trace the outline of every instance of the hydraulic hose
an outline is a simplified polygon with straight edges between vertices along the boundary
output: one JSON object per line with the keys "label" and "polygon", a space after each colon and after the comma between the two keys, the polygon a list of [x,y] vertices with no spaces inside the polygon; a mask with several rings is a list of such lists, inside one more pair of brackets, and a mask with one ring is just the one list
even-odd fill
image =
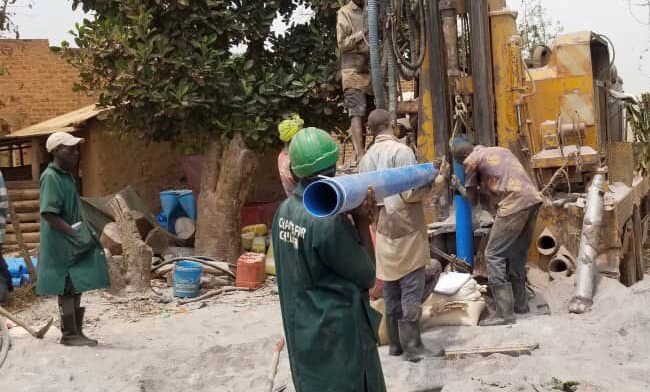
{"label": "hydraulic hose", "polygon": [[384,94],[384,80],[381,69],[381,55],[379,45],[379,17],[378,0],[368,0],[367,11],[368,9],[368,26],[370,57],[370,61],[372,84],[375,100],[375,104],[377,108],[386,109],[386,104]]}

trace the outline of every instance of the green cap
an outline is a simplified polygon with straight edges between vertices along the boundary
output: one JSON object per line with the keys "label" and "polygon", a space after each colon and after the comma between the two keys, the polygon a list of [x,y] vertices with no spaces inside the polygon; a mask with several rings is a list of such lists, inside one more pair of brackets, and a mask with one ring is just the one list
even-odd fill
{"label": "green cap", "polygon": [[294,174],[299,178],[306,178],[331,167],[335,166],[339,155],[339,147],[332,137],[326,132],[318,128],[310,127],[298,132],[292,139],[289,148],[289,155],[291,163],[291,168]]}

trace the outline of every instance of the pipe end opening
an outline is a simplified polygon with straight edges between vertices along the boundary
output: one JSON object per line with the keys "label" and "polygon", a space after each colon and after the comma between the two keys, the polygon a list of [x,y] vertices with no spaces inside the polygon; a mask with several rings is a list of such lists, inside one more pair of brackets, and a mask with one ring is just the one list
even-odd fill
{"label": "pipe end opening", "polygon": [[553,262],[549,263],[549,264],[548,268],[550,272],[557,273],[565,272],[569,270],[567,263],[561,260],[554,260]]}
{"label": "pipe end opening", "polygon": [[318,181],[309,185],[305,190],[303,198],[304,205],[307,212],[316,217],[322,218],[330,216],[335,214],[339,199],[337,191],[332,185],[322,181]]}
{"label": "pipe end opening", "polygon": [[544,235],[539,237],[537,243],[537,247],[540,253],[547,256],[553,254],[556,249],[557,245],[556,241],[553,237],[549,236],[544,236]]}

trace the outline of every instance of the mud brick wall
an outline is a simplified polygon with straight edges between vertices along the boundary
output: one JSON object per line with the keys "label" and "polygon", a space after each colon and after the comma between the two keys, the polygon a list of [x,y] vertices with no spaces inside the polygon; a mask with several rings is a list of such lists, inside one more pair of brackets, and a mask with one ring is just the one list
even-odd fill
{"label": "mud brick wall", "polygon": [[70,65],[66,61],[62,53],[55,51],[50,48],[48,40],[24,40],[0,39],[0,120],[1,128],[7,128],[11,133],[26,127],[52,118],[96,102],[95,98],[73,91],[73,84],[78,81],[78,72]]}

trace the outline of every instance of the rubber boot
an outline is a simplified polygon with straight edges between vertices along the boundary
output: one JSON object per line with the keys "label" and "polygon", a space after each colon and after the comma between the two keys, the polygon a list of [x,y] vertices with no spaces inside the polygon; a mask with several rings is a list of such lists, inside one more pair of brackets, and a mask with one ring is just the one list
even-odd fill
{"label": "rubber boot", "polygon": [[59,303],[61,319],[61,329],[62,335],[60,343],[67,346],[94,346],[90,340],[85,338],[78,333],[76,320],[74,296],[62,295],[64,296],[59,296]]}
{"label": "rubber boot", "polygon": [[403,350],[400,342],[399,325],[399,317],[394,315],[386,315],[386,322],[389,341],[389,355],[394,356],[399,356],[403,354]]}
{"label": "rubber boot", "polygon": [[9,297],[9,285],[5,278],[4,277],[0,275],[0,306],[6,306],[8,305]]}
{"label": "rubber boot", "polygon": [[399,331],[399,339],[404,352],[403,356],[404,360],[411,362],[418,362],[422,360],[423,344],[422,346],[419,327],[419,322],[417,321],[403,319],[398,321]]}
{"label": "rubber boot", "polygon": [[88,338],[83,332],[83,321],[85,312],[85,308],[81,307],[75,309],[75,318],[77,330],[78,334],[89,342],[88,346],[95,346],[98,344],[98,340]]}
{"label": "rubber boot", "polygon": [[444,356],[445,353],[443,348],[441,347],[430,349],[424,346],[422,339],[422,328],[420,323],[418,323],[419,332],[416,337],[416,341],[417,347],[422,350],[421,355],[424,358],[428,358],[439,357]]}
{"label": "rubber boot", "polygon": [[528,296],[525,279],[512,278],[511,281],[512,288],[514,299],[514,312],[518,314],[524,314],[529,313],[529,309]]}
{"label": "rubber boot", "polygon": [[512,287],[510,283],[499,285],[490,285],[491,289],[496,305],[496,314],[489,317],[479,323],[482,326],[494,326],[515,324],[516,320],[514,314],[514,300]]}

